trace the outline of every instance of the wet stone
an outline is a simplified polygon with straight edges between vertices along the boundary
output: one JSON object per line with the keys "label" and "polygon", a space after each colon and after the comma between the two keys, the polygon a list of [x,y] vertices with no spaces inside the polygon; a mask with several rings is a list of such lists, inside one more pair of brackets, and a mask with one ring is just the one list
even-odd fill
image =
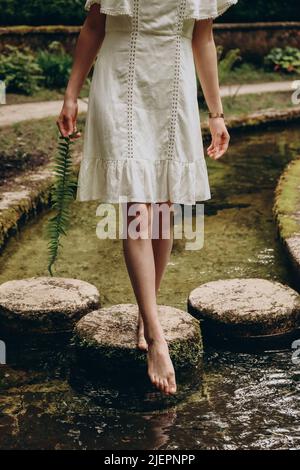
{"label": "wet stone", "polygon": [[250,278],[246,279],[231,279],[214,281],[201,285],[190,293],[188,300],[188,311],[198,319],[203,320],[203,328],[211,335],[218,333],[224,336],[241,338],[282,336],[297,330],[300,326],[300,297],[298,293],[289,287],[280,283],[263,279]]}
{"label": "wet stone", "polygon": [[99,293],[96,287],[84,281],[73,279],[49,277],[35,277],[26,279],[9,281],[0,285],[0,327],[9,333],[31,334],[42,333],[53,333],[70,332],[78,320],[87,313],[99,307]]}
{"label": "wet stone", "polygon": [[[99,366],[122,367],[126,365],[133,366],[146,364],[146,354],[138,349],[136,345],[136,334],[138,315],[138,307],[133,304],[121,304],[96,310],[84,316],[77,324],[75,328],[74,340],[79,356],[94,358]],[[160,305],[158,309],[159,318],[169,345],[171,357],[176,367],[199,365],[202,355],[202,343],[199,322],[186,312],[173,307]],[[88,366],[88,360],[85,365]]]}

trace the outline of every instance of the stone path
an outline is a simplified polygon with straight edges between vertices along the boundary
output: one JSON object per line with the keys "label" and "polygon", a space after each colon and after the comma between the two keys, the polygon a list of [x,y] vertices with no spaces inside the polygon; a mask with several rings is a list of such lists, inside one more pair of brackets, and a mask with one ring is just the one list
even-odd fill
{"label": "stone path", "polygon": [[[0,127],[31,119],[39,119],[54,116],[52,117],[58,116],[62,105],[62,100],[57,100],[55,101],[50,101],[9,105],[4,105],[0,106]],[[223,86],[220,88],[221,96],[223,97],[235,95],[240,95],[256,93],[263,93],[289,91],[293,92],[293,81],[284,81],[280,82],[271,82],[267,83],[245,84],[242,85],[238,84],[227,86]],[[87,112],[87,107],[88,99],[79,99],[79,112]]]}
{"label": "stone path", "polygon": [[95,309],[100,307],[100,298],[98,290],[94,285],[77,279],[73,279],[49,277],[34,277],[26,279],[8,281],[0,286],[0,321],[1,329],[5,328],[11,333],[54,333],[71,331],[78,320],[85,315]]}
{"label": "stone path", "polygon": [[256,94],[276,92],[282,92],[293,91],[294,89],[293,87],[294,81],[281,81],[279,82],[256,83],[254,84],[238,84],[223,86],[220,89],[221,97],[236,95]]}
{"label": "stone path", "polygon": [[[138,316],[138,307],[134,304],[119,304],[93,311],[82,317],[75,327],[75,342],[78,349],[78,353],[87,354],[92,362],[95,358],[97,364],[113,366],[119,368],[146,363],[146,355],[136,348],[136,328]],[[186,312],[170,306],[159,305],[158,312],[161,324],[170,348],[170,354],[175,366],[180,367],[194,366],[198,364],[202,356],[202,339],[198,321]]]}
{"label": "stone path", "polygon": [[188,301],[188,310],[192,315],[208,324],[211,331],[220,330],[223,336],[244,338],[267,336],[288,334],[300,327],[300,295],[288,286],[271,280],[255,278],[228,279],[209,282],[198,287],[190,293]]}
{"label": "stone path", "polygon": [[[58,116],[62,106],[62,100],[53,101],[37,102],[20,104],[10,105],[4,105],[0,106],[0,127],[11,125],[15,123],[33,119],[40,119],[53,116],[54,117]],[[78,102],[79,108],[79,112],[87,112],[87,100],[79,99]]]}

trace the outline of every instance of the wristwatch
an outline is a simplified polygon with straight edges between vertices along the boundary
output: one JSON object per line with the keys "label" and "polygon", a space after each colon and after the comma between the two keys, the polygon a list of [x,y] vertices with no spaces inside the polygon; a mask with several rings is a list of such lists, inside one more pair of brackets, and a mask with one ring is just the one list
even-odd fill
{"label": "wristwatch", "polygon": [[224,113],[213,113],[209,112],[209,114],[208,112],[209,118],[224,118]]}

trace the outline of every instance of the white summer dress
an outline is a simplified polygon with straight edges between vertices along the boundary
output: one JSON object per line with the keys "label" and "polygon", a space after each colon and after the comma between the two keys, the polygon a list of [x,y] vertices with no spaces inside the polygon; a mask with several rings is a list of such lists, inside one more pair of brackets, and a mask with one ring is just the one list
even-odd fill
{"label": "white summer dress", "polygon": [[238,0],[86,0],[85,9],[89,10],[92,4],[98,3],[101,12],[106,14],[105,37],[95,62],[90,91],[84,138],[83,155],[78,180],[77,201],[98,200],[102,202],[118,203],[122,201],[135,202],[170,202],[191,205],[211,198],[206,163],[204,154],[197,97],[197,81],[191,41],[195,20],[217,17]]}

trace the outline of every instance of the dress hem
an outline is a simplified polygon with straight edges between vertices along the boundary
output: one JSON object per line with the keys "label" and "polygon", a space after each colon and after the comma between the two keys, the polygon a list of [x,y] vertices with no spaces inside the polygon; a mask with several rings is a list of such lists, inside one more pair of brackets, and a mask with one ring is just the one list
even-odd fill
{"label": "dress hem", "polygon": [[155,161],[138,159],[107,160],[98,158],[87,158],[82,159],[79,173],[76,200],[81,202],[97,200],[109,203],[118,203],[125,199],[128,202],[141,202],[150,203],[170,201],[174,203],[192,205],[211,198],[207,169],[205,159],[201,160],[188,162],[170,159],[164,159]]}

